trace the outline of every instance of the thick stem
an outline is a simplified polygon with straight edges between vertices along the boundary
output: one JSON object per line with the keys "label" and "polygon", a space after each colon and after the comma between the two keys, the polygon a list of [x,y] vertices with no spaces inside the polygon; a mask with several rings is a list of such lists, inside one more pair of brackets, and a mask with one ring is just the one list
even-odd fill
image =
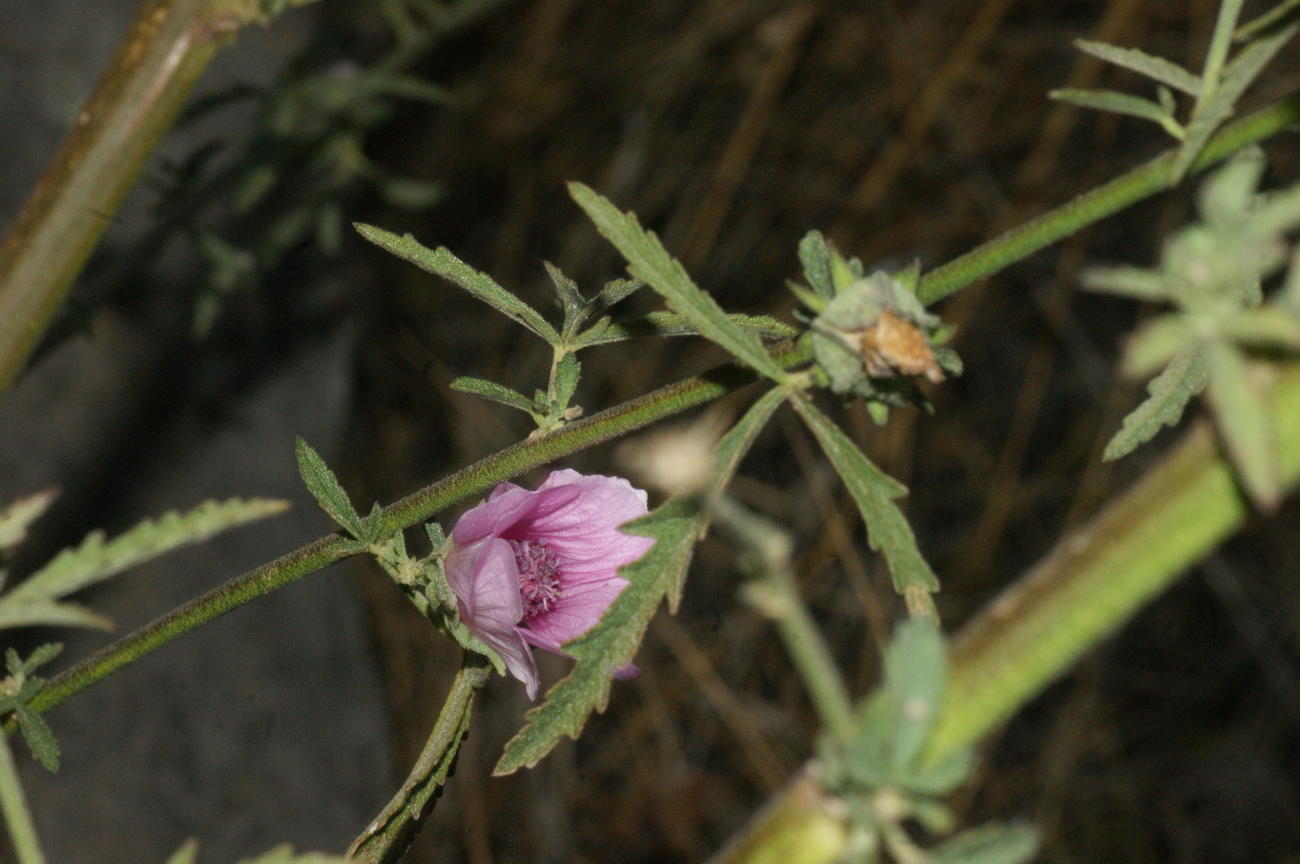
{"label": "thick stem", "polygon": [[170,127],[190,90],[220,48],[244,23],[264,17],[257,0],[152,0],[141,5],[137,17],[91,97],[78,114],[73,127],[27,201],[0,248],[0,393],[5,391],[20,373],[74,280],[164,132]]}

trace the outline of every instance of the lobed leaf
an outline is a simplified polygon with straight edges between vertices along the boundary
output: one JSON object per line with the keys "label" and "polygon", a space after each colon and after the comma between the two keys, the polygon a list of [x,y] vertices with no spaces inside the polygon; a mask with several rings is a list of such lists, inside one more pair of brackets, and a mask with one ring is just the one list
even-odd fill
{"label": "lobed leaf", "polygon": [[[526,714],[524,726],[508,743],[493,773],[500,776],[533,765],[545,757],[564,736],[577,738],[591,713],[607,707],[613,671],[631,662],[651,619],[665,598],[672,613],[679,604],[694,546],[707,526],[707,517],[697,499],[674,496],[648,515],[620,527],[625,533],[654,538],[656,542],[640,560],[620,568],[620,574],[630,582],[592,630],[563,647],[577,660],[570,673],[547,692],[544,703]],[[757,436],[785,396],[782,388],[776,388],[759,399],[716,446],[713,488],[724,488]]]}
{"label": "lobed leaf", "polygon": [[357,223],[353,226],[368,241],[430,273],[443,277],[523,326],[552,345],[561,342],[559,334],[536,310],[502,287],[485,274],[467,265],[443,246],[432,250],[420,244],[411,234],[399,235],[373,226]]}
{"label": "lobed leaf", "polygon": [[646,283],[663,297],[670,308],[700,330],[701,335],[722,347],[738,359],[773,381],[785,381],[787,374],[767,353],[757,336],[734,323],[712,297],[696,286],[679,263],[668,253],[654,233],[642,229],[634,215],[621,212],[607,200],[583,184],[569,183],[570,194],[596,226],[597,230],[616,247],[628,262],[630,274]]}
{"label": "lobed leaf", "polygon": [[1127,48],[1090,40],[1076,39],[1074,44],[1079,50],[1110,63],[1133,71],[1193,96],[1199,95],[1201,84],[1200,78],[1183,67],[1166,59],[1147,54],[1137,49]]}
{"label": "lobed leaf", "polygon": [[0,598],[0,604],[13,603],[25,604],[67,595],[183,545],[200,542],[233,527],[283,511],[289,506],[282,500],[233,498],[223,501],[208,501],[183,514],[170,512],[155,520],[146,520],[106,543],[103,532],[92,532],[78,547],[64,551],[18,586]]}
{"label": "lobed leaf", "polygon": [[1147,385],[1149,397],[1123,419],[1121,428],[1106,446],[1103,455],[1104,461],[1112,461],[1127,455],[1140,445],[1150,440],[1165,426],[1174,426],[1178,424],[1189,401],[1204,389],[1207,381],[1207,371],[1204,357],[1198,349],[1189,348],[1176,355],[1164,370]]}
{"label": "lobed leaf", "polygon": [[876,468],[853,442],[803,394],[792,394],[790,400],[814,435],[853,498],[865,523],[871,548],[882,553],[889,567],[896,592],[914,600],[917,593],[928,594],[939,590],[938,580],[919,550],[909,523],[892,500],[906,494],[906,487]]}
{"label": "lobed leaf", "polygon": [[300,436],[295,441],[295,456],[300,477],[311,494],[323,511],[356,539],[366,539],[362,521],[336,476],[316,451]]}

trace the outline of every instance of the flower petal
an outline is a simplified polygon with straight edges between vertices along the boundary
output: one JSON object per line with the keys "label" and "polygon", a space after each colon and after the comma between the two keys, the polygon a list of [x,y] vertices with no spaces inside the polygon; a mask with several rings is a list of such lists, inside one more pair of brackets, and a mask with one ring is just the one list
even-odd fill
{"label": "flower petal", "polygon": [[535,698],[539,681],[534,659],[530,650],[515,625],[522,618],[523,608],[518,586],[518,571],[512,549],[508,542],[495,537],[486,537],[466,546],[456,546],[446,559],[445,570],[448,583],[457,597],[460,617],[473,634],[491,647],[500,655],[511,675],[524,683],[530,700]]}
{"label": "flower petal", "polygon": [[603,581],[580,584],[575,586],[565,585],[559,598],[550,610],[531,619],[526,627],[519,628],[525,640],[537,647],[556,653],[565,653],[560,646],[584,634],[597,624],[604,613],[628,584],[627,580],[614,576]]}

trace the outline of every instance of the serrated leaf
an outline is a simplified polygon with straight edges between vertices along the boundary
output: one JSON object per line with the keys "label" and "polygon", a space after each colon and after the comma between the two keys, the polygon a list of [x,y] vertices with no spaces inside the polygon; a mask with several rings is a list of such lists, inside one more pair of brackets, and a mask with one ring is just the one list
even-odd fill
{"label": "serrated leaf", "polygon": [[1175,157],[1171,170],[1172,182],[1178,182],[1192,166],[1215,131],[1233,114],[1236,103],[1265,66],[1297,31],[1297,27],[1291,26],[1267,38],[1250,43],[1224,68],[1218,87],[1203,101],[1198,101],[1192,117],[1186,128],[1186,136]]}
{"label": "serrated leaf", "polygon": [[906,487],[876,468],[849,438],[803,394],[794,394],[790,400],[814,435],[853,498],[866,525],[870,547],[883,553],[889,567],[895,589],[901,595],[906,595],[910,589],[933,593],[940,588],[937,578],[919,551],[910,525],[892,500],[906,494]]}
{"label": "serrated leaf", "polygon": [[816,294],[827,300],[832,299],[836,293],[831,273],[831,252],[822,233],[816,230],[807,232],[798,245],[798,256],[810,286]]}
{"label": "serrated leaf", "polygon": [[32,523],[41,516],[57,497],[60,492],[56,487],[14,500],[4,511],[0,511],[0,551],[15,547],[25,539],[27,530]]}
{"label": "serrated leaf", "polygon": [[898,711],[892,749],[892,766],[897,774],[914,760],[925,744],[933,727],[947,679],[947,663],[943,639],[933,621],[912,618],[899,625],[886,650],[884,686],[891,696]]}
{"label": "serrated leaf", "polygon": [[1241,484],[1258,507],[1266,511],[1275,508],[1281,495],[1279,455],[1267,397],[1251,374],[1246,358],[1231,345],[1215,342],[1207,348],[1208,381],[1207,394],[1214,411],[1216,425]]}
{"label": "serrated leaf", "polygon": [[[575,338],[575,345],[584,348],[648,336],[669,337],[699,335],[699,330],[677,313],[659,311],[637,316],[599,322]],[[766,316],[753,316],[733,312],[727,316],[736,325],[752,332],[761,338],[771,340],[792,338],[799,333],[796,329],[776,319]]]}
{"label": "serrated leaf", "polygon": [[60,748],[53,734],[39,713],[33,710],[25,704],[18,704],[15,708],[15,713],[22,736],[33,756],[48,772],[55,773],[59,770]]}
{"label": "serrated leaf", "polygon": [[1076,39],[1073,43],[1079,50],[1110,63],[1133,71],[1196,97],[1200,91],[1200,78],[1185,68],[1166,59],[1147,54],[1134,48],[1126,48],[1092,40]]}
{"label": "serrated leaf", "polygon": [[927,853],[925,858],[926,864],[1021,864],[1030,860],[1036,851],[1039,843],[1038,833],[1032,826],[1011,824],[990,824],[963,832]]}
{"label": "serrated leaf", "polygon": [[103,532],[92,532],[78,547],[64,551],[18,586],[0,598],[0,604],[11,602],[24,604],[70,594],[180,546],[200,542],[236,526],[284,511],[290,506],[283,500],[231,498],[224,501],[208,501],[183,514],[169,512],[156,520],[146,520],[106,543]]}
{"label": "serrated leaf", "polygon": [[617,279],[609,282],[597,295],[594,302],[599,309],[607,310],[628,297],[645,286],[645,282],[635,279]]}
{"label": "serrated leaf", "polygon": [[1163,275],[1157,271],[1132,267],[1093,267],[1084,271],[1081,278],[1082,287],[1092,292],[1122,296],[1145,301],[1159,301],[1169,299],[1169,294]]}
{"label": "serrated leaf", "polygon": [[467,265],[443,246],[432,250],[420,244],[411,234],[399,235],[373,226],[357,223],[353,226],[368,241],[430,273],[443,277],[523,326],[552,345],[561,342],[559,334],[536,310],[500,286],[485,274]]}
{"label": "serrated leaf", "polygon": [[580,183],[569,183],[570,194],[593,222],[599,232],[615,246],[628,262],[630,274],[642,280],[662,296],[670,308],[698,328],[702,336],[719,345],[745,364],[774,381],[783,382],[788,375],[768,354],[757,337],[734,323],[712,297],[696,286],[679,263],[668,253],[654,233],[642,229],[634,215],[621,212],[599,194]]}
{"label": "serrated leaf", "polygon": [[1131,116],[1157,123],[1176,138],[1181,139],[1183,131],[1177,121],[1164,106],[1150,100],[1114,90],[1062,88],[1048,92],[1049,98],[1086,108]]}
{"label": "serrated leaf", "polygon": [[165,864],[197,864],[198,840],[191,838],[183,843],[172,855]]}
{"label": "serrated leaf", "polygon": [[299,474],[306,487],[323,511],[340,526],[355,538],[361,539],[365,534],[362,521],[336,476],[323,459],[301,436],[295,439],[295,455]]}
{"label": "serrated leaf", "polygon": [[581,364],[574,353],[566,353],[556,367],[555,389],[557,408],[562,409],[567,407],[571,402],[581,375]]}
{"label": "serrated leaf", "polygon": [[477,396],[530,414],[535,415],[537,408],[533,401],[509,387],[485,379],[464,376],[454,379],[449,385],[452,390]]}
{"label": "serrated leaf", "polygon": [[[565,736],[576,738],[592,711],[603,711],[607,704],[614,670],[631,662],[646,628],[664,598],[673,613],[679,604],[694,547],[707,525],[707,516],[695,499],[673,497],[648,515],[620,527],[625,533],[654,538],[656,542],[641,559],[619,569],[619,574],[630,582],[590,632],[563,646],[577,661],[570,673],[547,692],[544,703],[526,714],[524,726],[508,743],[492,773],[502,775],[537,764]],[[785,395],[778,387],[758,399],[715,448],[715,465],[712,488],[723,488],[730,480],[742,459]]]}
{"label": "serrated leaf", "polygon": [[1150,440],[1165,426],[1176,426],[1180,421],[1187,403],[1204,389],[1207,381],[1207,372],[1204,358],[1198,349],[1188,349],[1176,355],[1165,369],[1146,386],[1150,396],[1124,418],[1121,428],[1106,446],[1103,456],[1104,461],[1112,461],[1127,455],[1140,445]]}

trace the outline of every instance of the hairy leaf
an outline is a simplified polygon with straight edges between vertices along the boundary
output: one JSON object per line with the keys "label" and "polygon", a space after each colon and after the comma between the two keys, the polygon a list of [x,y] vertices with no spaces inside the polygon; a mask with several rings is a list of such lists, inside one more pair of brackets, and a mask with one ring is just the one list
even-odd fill
{"label": "hairy leaf", "polygon": [[471,394],[531,414],[535,413],[536,407],[533,402],[522,394],[510,388],[488,380],[471,377],[458,377],[448,385],[455,391]]}
{"label": "hairy leaf", "polygon": [[1149,397],[1123,419],[1121,428],[1106,446],[1103,456],[1104,461],[1112,461],[1127,455],[1140,445],[1150,440],[1165,426],[1175,426],[1180,421],[1187,403],[1204,389],[1207,381],[1207,372],[1204,358],[1198,349],[1187,349],[1176,355],[1166,368],[1147,385]]}
{"label": "hairy leaf", "polygon": [[[658,311],[643,315],[599,322],[577,337],[576,344],[582,348],[612,343],[645,336],[679,336],[698,335],[700,331],[678,313]],[[754,333],[762,339],[774,340],[794,337],[798,332],[795,328],[768,316],[755,316],[733,313],[726,316],[736,325]]]}
{"label": "hairy leaf", "polygon": [[580,183],[569,183],[571,196],[584,210],[602,235],[616,247],[628,262],[629,272],[663,296],[669,307],[699,329],[701,335],[722,347],[738,359],[770,379],[780,382],[787,377],[785,371],[767,354],[757,336],[736,325],[712,297],[696,286],[679,263],[668,253],[654,233],[642,229],[634,215],[621,212],[602,196]]}
{"label": "hairy leaf", "polygon": [[421,244],[410,234],[400,236],[376,227],[358,223],[354,227],[365,239],[426,271],[447,279],[526,328],[550,344],[561,342],[558,332],[536,310],[500,286],[485,274],[469,266],[444,247],[431,250]]}
{"label": "hairy leaf", "polygon": [[824,237],[819,231],[810,231],[801,240],[798,247],[798,255],[810,287],[818,295],[824,299],[829,300],[835,296],[835,288],[831,273],[832,254]]}
{"label": "hairy leaf", "polygon": [[576,391],[581,372],[581,365],[575,354],[567,352],[556,367],[555,395],[557,406],[563,408],[569,405]]}
{"label": "hairy leaf", "polygon": [[168,513],[156,520],[145,520],[126,532],[106,542],[102,531],[92,532],[77,548],[65,550],[21,584],[0,598],[0,604],[40,602],[49,598],[65,596],[180,546],[200,542],[230,528],[283,511],[288,507],[287,502],[267,499],[230,499],[206,502],[183,514]]}
{"label": "hairy leaf", "polygon": [[1150,55],[1133,48],[1125,48],[1092,40],[1077,39],[1073,43],[1079,50],[1103,60],[1133,71],[1193,96],[1198,96],[1200,89],[1200,78],[1181,66],[1166,59]]}
{"label": "hairy leaf", "polygon": [[53,734],[39,713],[24,704],[19,704],[14,708],[19,728],[27,745],[33,756],[47,771],[54,773],[59,770],[60,748]]}
{"label": "hairy leaf", "polygon": [[795,394],[790,400],[814,435],[853,498],[867,527],[869,545],[883,554],[889,567],[896,591],[905,597],[917,592],[932,593],[939,589],[938,580],[919,550],[909,523],[892,500],[906,494],[906,487],[876,468],[852,441],[803,394]]}
{"label": "hairy leaf", "polygon": [[[651,618],[666,597],[670,611],[675,611],[680,600],[694,547],[707,525],[707,518],[697,499],[674,496],[648,515],[622,526],[625,533],[654,538],[656,542],[641,559],[619,569],[620,574],[630,582],[592,630],[563,647],[577,660],[571,672],[547,692],[544,703],[526,714],[525,725],[507,744],[493,774],[502,775],[537,764],[565,736],[577,738],[592,711],[603,711],[608,702],[613,671],[631,662]],[[760,398],[717,445],[712,488],[721,489],[728,483],[745,454],[785,395],[778,387]]]}
{"label": "hairy leaf", "polygon": [[17,546],[25,538],[28,527],[45,512],[58,495],[58,489],[52,488],[16,500],[0,513],[0,551]]}
{"label": "hairy leaf", "polygon": [[295,439],[295,455],[300,476],[308,490],[324,512],[356,539],[367,539],[362,521],[336,476],[316,451],[301,436]]}

